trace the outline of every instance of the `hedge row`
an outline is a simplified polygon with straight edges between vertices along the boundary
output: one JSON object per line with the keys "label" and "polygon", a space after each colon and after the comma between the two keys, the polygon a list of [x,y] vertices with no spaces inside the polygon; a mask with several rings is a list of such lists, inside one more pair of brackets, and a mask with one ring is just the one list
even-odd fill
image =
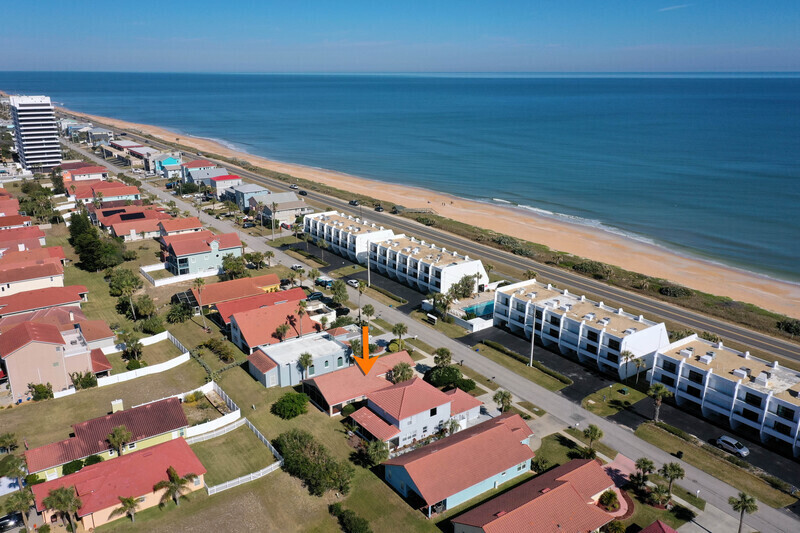
{"label": "hedge row", "polygon": [[[519,361],[527,364],[530,362],[528,358],[521,355],[507,348],[501,344],[490,340],[483,340],[483,344],[515,359]],[[553,378],[567,385],[572,385],[573,381],[568,377],[548,367],[535,359],[532,366]]]}
{"label": "hedge row", "polygon": [[409,302],[400,296],[396,295],[385,289],[376,285],[369,286],[376,291],[401,304],[405,304]]}

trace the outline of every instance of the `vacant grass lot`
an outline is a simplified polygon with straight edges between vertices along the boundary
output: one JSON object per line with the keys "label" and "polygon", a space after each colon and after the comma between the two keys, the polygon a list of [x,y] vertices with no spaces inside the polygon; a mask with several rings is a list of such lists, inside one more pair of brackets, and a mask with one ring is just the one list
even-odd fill
{"label": "vacant grass lot", "polygon": [[548,468],[551,467],[564,464],[575,458],[579,458],[580,449],[579,445],[567,437],[558,433],[554,433],[543,438],[541,446],[536,452],[537,458],[545,458],[549,464]]}
{"label": "vacant grass lot", "polygon": [[613,415],[629,407],[647,397],[644,393],[630,386],[616,383],[611,386],[603,388],[585,397],[581,403],[582,407],[600,416],[604,417]]}
{"label": "vacant grass lot", "polygon": [[208,486],[213,486],[260,470],[275,462],[275,458],[270,451],[247,426],[243,426],[235,430],[218,437],[192,445],[191,447],[207,471],[205,481]]}
{"label": "vacant grass lot", "polygon": [[[150,366],[164,362],[181,355],[181,351],[169,340],[165,340],[154,344],[143,347],[141,360]],[[112,375],[127,371],[126,366],[128,362],[122,356],[122,352],[118,352],[107,356],[112,365]]]}
{"label": "vacant grass lot", "polygon": [[265,230],[264,235],[268,236],[266,243],[272,247],[279,248],[285,245],[290,245],[299,244],[304,242],[297,238],[292,235],[283,237],[278,237],[274,240],[268,237],[272,234],[270,233],[268,226]]}
{"label": "vacant grass lot", "polygon": [[328,276],[336,279],[361,272],[366,270],[365,266],[359,265],[349,265],[331,271],[327,273]]}
{"label": "vacant grass lot", "polygon": [[505,367],[548,390],[555,392],[565,387],[567,385],[534,367],[530,367],[523,363],[513,358],[483,344],[478,344],[473,347],[478,349],[479,353],[485,357]]}
{"label": "vacant grass lot", "polygon": [[683,460],[729,484],[753,496],[762,502],[774,508],[781,508],[795,503],[797,499],[774,488],[758,477],[720,458],[651,424],[641,424],[635,433],[639,437],[674,455],[679,450],[684,452]]}
{"label": "vacant grass lot", "polygon": [[432,328],[437,330],[451,338],[459,338],[466,335],[467,331],[456,324],[444,322],[443,320],[439,319],[435,326],[429,323],[427,319],[427,313],[419,310],[415,310],[410,313],[411,317],[419,321]]}
{"label": "vacant grass lot", "polygon": [[138,378],[122,383],[80,391],[73,395],[61,398],[29,403],[0,411],[0,426],[5,431],[16,433],[20,440],[26,439],[30,447],[36,447],[69,437],[72,424],[108,414],[111,410],[111,400],[123,399],[125,408],[195,389],[204,383],[205,371],[196,363],[191,361],[166,372]]}
{"label": "vacant grass lot", "polygon": [[[593,444],[594,449],[599,453],[607,456],[613,460],[619,452],[601,442],[595,441]],[[588,439],[584,438],[583,431],[571,428],[567,428],[565,432],[587,445],[588,445]]]}

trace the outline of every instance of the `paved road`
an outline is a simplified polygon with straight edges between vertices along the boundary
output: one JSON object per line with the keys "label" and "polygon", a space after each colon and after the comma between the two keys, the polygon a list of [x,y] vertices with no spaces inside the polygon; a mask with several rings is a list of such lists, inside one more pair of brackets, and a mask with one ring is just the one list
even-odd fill
{"label": "paved road", "polygon": [[[658,466],[676,460],[672,455],[634,436],[631,430],[610,420],[599,417],[585,410],[563,395],[551,393],[510,370],[483,357],[458,340],[453,339],[409,317],[401,311],[387,306],[365,295],[361,297],[363,304],[372,304],[383,319],[391,323],[403,322],[408,325],[408,337],[416,336],[433,346],[444,346],[451,350],[455,361],[463,360],[466,365],[492,379],[519,399],[529,401],[539,406],[565,424],[585,427],[590,423],[599,426],[605,434],[604,442],[629,458],[650,457]],[[689,491],[700,490],[700,495],[709,503],[731,516],[735,515],[727,502],[729,497],[737,495],[738,490],[702,471],[679,460],[687,475],[680,483]],[[751,527],[761,532],[784,532],[800,530],[800,522],[789,511],[772,509],[762,504],[756,514],[746,517],[745,522]],[[183,210],[192,210],[192,206],[180,199],[145,183],[144,188],[166,202],[172,200]],[[201,221],[225,231],[238,231],[237,227],[227,220],[218,220],[201,212],[199,216]],[[274,250],[261,238],[241,235],[247,246],[259,251]],[[297,261],[277,250],[275,260],[289,264]],[[348,287],[351,301],[358,300],[357,290]],[[122,171],[94,157],[97,161],[107,165],[116,172]]]}
{"label": "paved road", "polygon": [[[800,362],[800,344],[750,330],[741,326],[678,307],[566,271],[557,267],[529,260],[458,236],[425,226],[414,221],[386,213],[379,213],[370,210],[367,215],[368,220],[445,246],[450,249],[457,249],[472,256],[485,259],[497,266],[503,265],[523,271],[532,269],[548,280],[576,291],[591,293],[608,302],[613,302],[626,308],[637,310],[654,318],[665,319],[683,324],[692,329],[717,333],[725,339],[741,343],[752,348]],[[345,201],[308,190],[308,198],[342,211],[360,214],[368,208],[355,209]],[[243,169],[238,169],[237,173],[241,176],[279,191],[290,190],[285,182],[270,179]],[[127,137],[164,149],[174,150],[169,145],[129,133]],[[198,157],[195,153],[185,153],[189,157]],[[232,167],[228,163],[218,162],[227,167]]]}

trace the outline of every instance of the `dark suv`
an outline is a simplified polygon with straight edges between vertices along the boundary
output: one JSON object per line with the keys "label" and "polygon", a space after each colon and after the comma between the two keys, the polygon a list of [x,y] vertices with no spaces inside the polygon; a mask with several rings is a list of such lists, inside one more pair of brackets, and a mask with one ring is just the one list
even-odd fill
{"label": "dark suv", "polygon": [[18,512],[16,512],[0,517],[0,532],[16,531],[25,526],[24,525],[22,514]]}

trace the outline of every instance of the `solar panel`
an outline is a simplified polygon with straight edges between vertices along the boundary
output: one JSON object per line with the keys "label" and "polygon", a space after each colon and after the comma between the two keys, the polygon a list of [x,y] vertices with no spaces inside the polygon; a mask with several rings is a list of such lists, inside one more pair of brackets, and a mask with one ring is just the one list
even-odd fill
{"label": "solar panel", "polygon": [[120,218],[121,221],[126,221],[137,220],[146,218],[145,214],[141,212],[136,212],[138,213],[126,213],[121,215]]}

